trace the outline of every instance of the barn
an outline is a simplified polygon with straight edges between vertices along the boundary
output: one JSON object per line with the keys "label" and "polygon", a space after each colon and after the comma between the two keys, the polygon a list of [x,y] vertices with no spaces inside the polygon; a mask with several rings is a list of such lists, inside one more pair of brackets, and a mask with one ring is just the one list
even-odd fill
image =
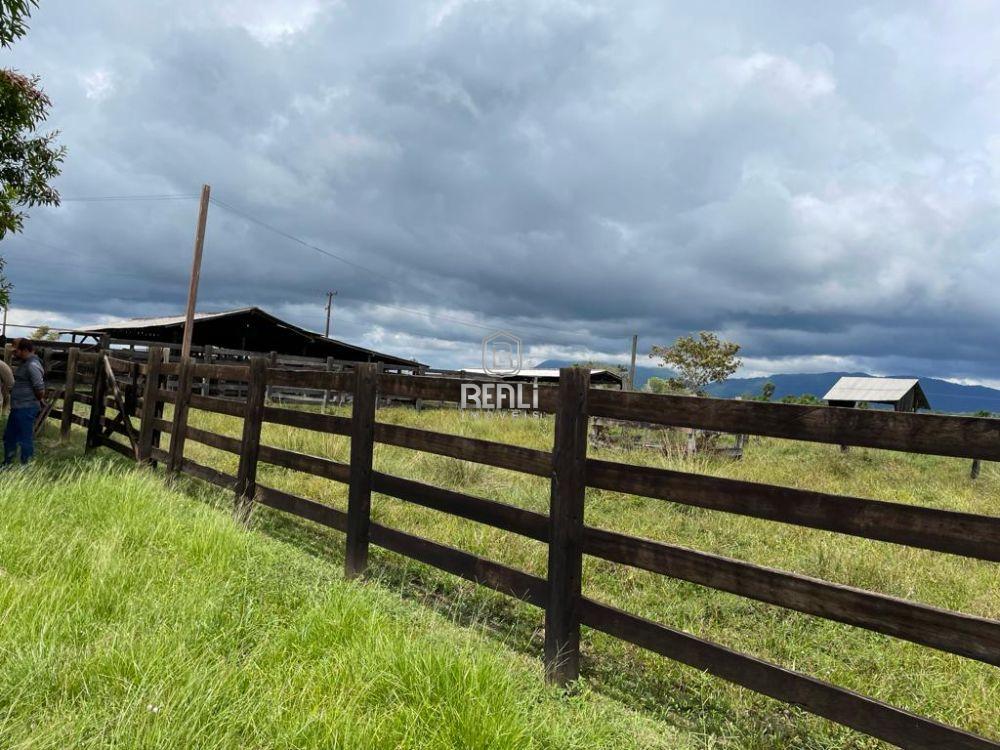
{"label": "barn", "polygon": [[860,403],[869,403],[890,405],[897,412],[914,412],[921,408],[930,409],[930,404],[917,379],[906,378],[852,377],[840,377],[837,382],[826,394],[824,398],[830,406],[853,407]]}
{"label": "barn", "polygon": [[[361,347],[314,333],[275,316],[258,307],[247,307],[215,313],[197,313],[195,317],[192,343],[196,347],[210,346],[224,349],[323,359],[329,358],[347,362],[378,362],[397,369],[417,369],[425,366],[417,361]],[[182,342],[185,319],[183,315],[165,317],[138,318],[86,329],[88,336],[106,334],[115,342],[130,344],[169,344],[179,346]],[[80,331],[70,332],[75,341]]]}

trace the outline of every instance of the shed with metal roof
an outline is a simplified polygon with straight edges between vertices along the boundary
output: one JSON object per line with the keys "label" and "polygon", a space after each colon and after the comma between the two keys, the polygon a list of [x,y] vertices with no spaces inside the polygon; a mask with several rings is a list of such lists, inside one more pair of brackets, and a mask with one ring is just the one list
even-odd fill
{"label": "shed with metal roof", "polygon": [[912,412],[921,408],[930,409],[930,404],[917,379],[908,378],[856,377],[844,376],[823,397],[830,406],[854,407],[861,403],[871,403],[891,405],[895,411]]}

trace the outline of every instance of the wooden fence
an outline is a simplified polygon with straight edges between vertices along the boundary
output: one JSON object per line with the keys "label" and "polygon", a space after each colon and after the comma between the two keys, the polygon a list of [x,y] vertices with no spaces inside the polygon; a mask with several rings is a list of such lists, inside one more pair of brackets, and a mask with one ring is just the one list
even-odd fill
{"label": "wooden fence", "polygon": [[[587,422],[591,417],[995,461],[1000,459],[1000,420],[698,398],[592,389],[585,369],[564,368],[558,387],[540,387],[537,408],[556,415],[553,452],[377,422],[376,405],[379,396],[457,403],[462,381],[448,378],[382,374],[365,363],[348,372],[273,369],[262,357],[242,366],[162,361],[162,351],[153,350],[147,363],[117,359],[105,353],[71,350],[62,405],[51,412],[66,434],[74,423],[87,429],[87,449],[104,445],[144,463],[161,462],[170,473],[185,473],[234,492],[236,510],[244,516],[256,502],[346,533],[346,575],[353,577],[364,573],[371,543],[544,608],[546,675],[560,685],[579,675],[581,625],[589,627],[894,744],[909,748],[1000,748],[1000,744],[581,596],[582,559],[587,555],[881,633],[1000,667],[1000,622],[951,611],[666,543],[587,526],[583,520],[587,486],[1000,563],[1000,518],[802,490],[587,458]],[[377,442],[551,478],[551,507],[548,515],[373,470],[373,444]],[[547,578],[542,578],[472,554],[373,522],[369,516],[373,491],[548,544]],[[260,484],[256,476],[260,461],[348,484],[348,512]],[[264,421],[351,437],[349,465],[260,443]],[[285,409],[266,402],[268,386],[352,392],[352,417]],[[234,477],[184,457],[187,440],[239,455],[239,469]],[[190,407],[242,418],[241,439],[211,433],[187,424]],[[201,395],[194,383],[203,377],[245,382],[247,398],[239,401]],[[89,418],[73,415],[74,401],[90,404]],[[164,403],[174,404],[172,420],[164,420]],[[170,434],[169,450],[160,449],[160,435]]]}

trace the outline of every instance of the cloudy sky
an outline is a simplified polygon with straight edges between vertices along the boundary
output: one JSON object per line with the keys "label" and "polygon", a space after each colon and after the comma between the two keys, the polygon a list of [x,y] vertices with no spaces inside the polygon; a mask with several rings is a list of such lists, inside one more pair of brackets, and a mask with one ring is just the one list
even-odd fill
{"label": "cloudy sky", "polygon": [[[70,151],[58,186],[66,200],[59,209],[34,208],[23,236],[5,239],[1,248],[16,287],[10,321],[66,325],[183,311],[197,208],[196,194],[205,181],[213,188],[199,310],[255,305],[321,330],[326,289],[337,289],[333,335],[442,366],[474,366],[483,334],[506,327],[526,340],[529,362],[552,356],[624,360],[630,335],[638,332],[643,350],[689,331],[710,328],[744,345],[745,374],[850,369],[1000,383],[1000,2],[586,2],[534,0],[357,0],[42,0],[29,33],[2,62],[40,75],[55,104],[51,120]],[[153,200],[78,200],[107,196],[183,196]]]}

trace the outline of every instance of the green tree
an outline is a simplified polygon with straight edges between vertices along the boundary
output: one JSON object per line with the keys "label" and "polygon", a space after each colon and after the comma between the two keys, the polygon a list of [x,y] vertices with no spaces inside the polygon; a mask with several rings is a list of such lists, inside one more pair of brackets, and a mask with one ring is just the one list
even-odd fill
{"label": "green tree", "polygon": [[[0,188],[0,241],[9,233],[21,232],[26,215],[23,208],[41,205],[59,205],[59,195],[50,182],[59,175],[66,149],[56,145],[57,132],[39,133],[39,129],[47,118],[51,102],[39,85],[38,76],[28,76],[11,69],[0,69]],[[27,32],[27,20],[32,9],[37,6],[37,0],[0,0],[0,46],[7,47]],[[4,274],[4,262],[0,257],[0,306],[8,306],[11,286]]]}
{"label": "green tree", "polygon": [[32,8],[37,6],[37,0],[0,0],[0,45],[7,47],[16,39],[24,35],[28,29],[26,23]]}
{"label": "green tree", "polygon": [[823,405],[823,401],[814,395],[809,393],[797,395],[789,395],[782,398],[779,402],[786,404],[819,405]]}
{"label": "green tree", "polygon": [[650,392],[656,394],[671,394],[682,393],[683,389],[678,388],[670,379],[653,376],[646,380],[645,389]]}
{"label": "green tree", "polygon": [[43,340],[54,341],[58,340],[60,335],[58,331],[53,331],[49,325],[42,325],[35,329],[30,336],[31,339],[38,341]]}
{"label": "green tree", "polygon": [[716,334],[702,330],[696,337],[692,335],[679,337],[671,346],[652,346],[648,357],[661,359],[660,365],[674,369],[676,376],[668,380],[672,388],[699,395],[704,395],[706,385],[726,379],[740,367],[742,362],[737,356],[741,345],[720,339]]}

